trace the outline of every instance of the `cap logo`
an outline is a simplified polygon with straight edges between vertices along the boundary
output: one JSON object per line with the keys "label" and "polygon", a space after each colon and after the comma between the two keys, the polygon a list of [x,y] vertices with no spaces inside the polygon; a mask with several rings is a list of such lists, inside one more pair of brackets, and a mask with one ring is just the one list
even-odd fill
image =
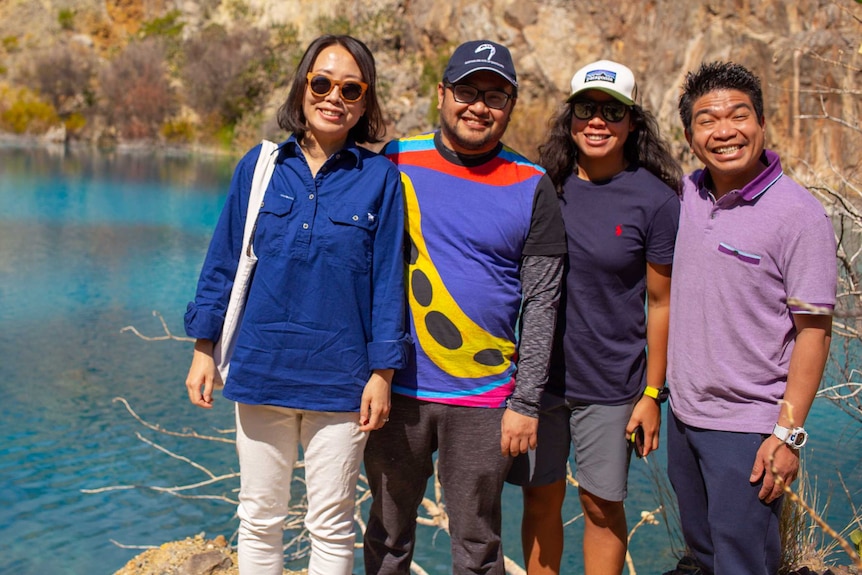
{"label": "cap logo", "polygon": [[491,44],[485,43],[477,47],[474,51],[475,54],[477,54],[488,49],[489,53],[486,60],[491,61],[496,52],[496,48]]}
{"label": "cap logo", "polygon": [[594,70],[589,72],[585,76],[584,83],[596,81],[602,81],[611,83],[615,83],[617,73],[605,70]]}

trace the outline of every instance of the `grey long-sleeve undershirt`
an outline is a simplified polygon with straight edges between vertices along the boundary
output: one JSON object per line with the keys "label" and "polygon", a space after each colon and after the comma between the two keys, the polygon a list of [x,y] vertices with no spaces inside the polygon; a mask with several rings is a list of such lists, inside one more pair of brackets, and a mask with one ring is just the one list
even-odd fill
{"label": "grey long-sleeve undershirt", "polygon": [[542,392],[547,381],[558,306],[563,276],[564,256],[526,256],[522,258],[520,275],[523,295],[520,325],[521,329],[516,378],[516,387],[508,403],[509,408],[520,414],[532,417],[538,417]]}

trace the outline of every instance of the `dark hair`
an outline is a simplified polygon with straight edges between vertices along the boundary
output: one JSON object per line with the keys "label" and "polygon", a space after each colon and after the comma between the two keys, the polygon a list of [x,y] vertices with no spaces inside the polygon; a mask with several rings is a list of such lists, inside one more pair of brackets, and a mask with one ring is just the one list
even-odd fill
{"label": "dark hair", "polygon": [[678,106],[681,121],[685,129],[690,130],[691,126],[694,102],[699,98],[708,93],[720,90],[737,90],[746,94],[752,102],[758,120],[762,125],[764,117],[762,88],[759,78],[742,65],[729,62],[716,61],[709,63],[703,63],[697,71],[686,73]]}
{"label": "dark hair", "polygon": [[[635,104],[629,108],[634,129],[629,134],[623,147],[623,155],[629,163],[642,166],[674,190],[679,192],[682,175],[682,169],[671,153],[668,143],[661,137],[658,125],[652,114]],[[567,101],[561,105],[549,123],[549,132],[547,138],[539,147],[539,164],[546,169],[558,192],[562,196],[563,183],[574,171],[577,164],[578,150],[572,137],[571,128],[573,113],[573,104]]]}
{"label": "dark hair", "polygon": [[277,115],[278,124],[281,128],[294,134],[301,141],[307,130],[307,122],[303,110],[303,101],[307,84],[307,76],[320,52],[332,45],[342,46],[351,54],[360,69],[363,81],[369,85],[364,97],[365,101],[365,112],[348,134],[356,143],[379,143],[386,132],[381,109],[376,95],[376,69],[373,54],[363,42],[349,35],[323,35],[314,40],[305,51],[296,69],[288,96],[279,109]]}

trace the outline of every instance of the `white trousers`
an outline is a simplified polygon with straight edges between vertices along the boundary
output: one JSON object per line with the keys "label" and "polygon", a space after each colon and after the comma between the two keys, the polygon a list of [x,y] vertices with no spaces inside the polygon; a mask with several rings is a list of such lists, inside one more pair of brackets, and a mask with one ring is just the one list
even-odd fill
{"label": "white trousers", "polygon": [[311,541],[311,553],[308,575],[351,575],[353,566],[355,537],[354,518],[355,491],[367,433],[359,431],[358,413],[323,412],[236,403],[237,451],[239,456],[241,484],[238,511],[240,522],[238,537],[239,570],[242,575],[282,575],[284,562],[283,525],[288,514],[292,473],[298,457],[298,445],[303,446],[308,507],[305,522]]}

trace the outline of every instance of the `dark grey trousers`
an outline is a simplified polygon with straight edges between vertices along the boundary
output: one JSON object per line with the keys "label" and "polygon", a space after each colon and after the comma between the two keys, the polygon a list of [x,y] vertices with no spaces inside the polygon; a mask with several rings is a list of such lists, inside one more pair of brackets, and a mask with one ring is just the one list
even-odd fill
{"label": "dark grey trousers", "polygon": [[457,406],[428,402],[393,394],[390,421],[382,428],[370,433],[365,452],[365,466],[373,499],[364,539],[365,575],[409,575],[415,544],[417,513],[433,470],[433,452],[437,452],[439,476],[448,513],[454,575],[478,574],[501,575],[505,573],[501,537],[501,491],[512,459],[502,455],[500,447],[502,409],[493,409]]}

